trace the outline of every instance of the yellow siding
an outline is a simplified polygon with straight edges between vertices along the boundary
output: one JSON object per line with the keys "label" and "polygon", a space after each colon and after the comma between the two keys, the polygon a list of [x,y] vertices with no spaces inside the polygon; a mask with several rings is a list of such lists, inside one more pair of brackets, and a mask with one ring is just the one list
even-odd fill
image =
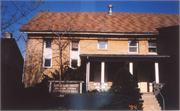
{"label": "yellow siding", "polygon": [[[57,41],[54,39],[52,43],[52,68],[44,68],[42,67],[43,57],[43,39],[39,39],[35,38],[37,39],[29,39],[27,40],[26,49],[25,65],[24,76],[24,81],[25,87],[27,87],[35,85],[37,83],[41,82],[43,78],[43,74],[50,76],[48,77],[53,77],[51,73],[58,74],[54,72],[57,70],[58,72],[60,69],[59,49],[59,48],[57,44]],[[65,62],[69,63],[69,45],[67,45],[67,46],[62,52],[62,64],[67,63]],[[60,41],[63,43],[66,41],[64,40]]]}
{"label": "yellow siding", "polygon": [[142,54],[148,54],[148,41],[139,41],[139,53]]}
{"label": "yellow siding", "polygon": [[41,39],[29,39],[27,40],[26,49],[25,63],[24,76],[24,81],[25,87],[27,87],[35,85],[37,83],[41,82],[42,78],[41,70],[42,62],[42,58],[43,44],[42,46],[43,40]]}
{"label": "yellow siding", "polygon": [[80,54],[128,54],[128,41],[111,41],[109,40],[107,44],[108,44],[107,47],[108,47],[107,50],[98,49],[98,40],[81,40],[80,43]]}

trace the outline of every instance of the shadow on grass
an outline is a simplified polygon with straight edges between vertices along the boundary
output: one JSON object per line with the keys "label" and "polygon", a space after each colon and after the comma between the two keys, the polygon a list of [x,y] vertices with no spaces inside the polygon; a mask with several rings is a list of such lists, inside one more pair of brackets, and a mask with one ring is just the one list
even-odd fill
{"label": "shadow on grass", "polygon": [[134,102],[132,97],[116,96],[118,95],[111,94],[107,92],[100,92],[96,93],[92,93],[74,94],[66,94],[64,98],[60,98],[55,101],[57,102],[53,102],[56,104],[56,109],[55,107],[51,109],[61,110],[59,109],[74,110],[128,110],[132,109],[128,106],[130,105],[137,106],[137,110],[142,110],[142,102],[138,101],[139,102]]}

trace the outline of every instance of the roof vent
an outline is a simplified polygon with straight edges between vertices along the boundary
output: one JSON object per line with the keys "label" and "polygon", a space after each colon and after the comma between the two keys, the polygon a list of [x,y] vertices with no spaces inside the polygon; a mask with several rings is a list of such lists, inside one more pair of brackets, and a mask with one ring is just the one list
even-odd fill
{"label": "roof vent", "polygon": [[5,32],[5,36],[3,37],[8,38],[12,38],[12,33],[8,32]]}
{"label": "roof vent", "polygon": [[113,5],[110,4],[108,7],[109,9],[109,15],[112,15],[112,11]]}

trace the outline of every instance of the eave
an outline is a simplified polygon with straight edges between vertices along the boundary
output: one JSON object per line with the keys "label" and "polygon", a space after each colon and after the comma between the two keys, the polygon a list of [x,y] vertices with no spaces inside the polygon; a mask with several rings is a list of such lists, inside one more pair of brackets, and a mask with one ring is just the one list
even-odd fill
{"label": "eave", "polygon": [[154,38],[156,38],[157,34],[158,35],[160,34],[157,32],[111,32],[103,31],[99,32],[95,31],[70,31],[66,32],[58,31],[52,31],[54,32],[50,31],[22,31],[20,32],[29,34],[33,35],[31,34],[36,35],[58,35],[56,34],[65,36],[69,37],[67,36],[78,36],[85,37],[90,36],[103,37],[101,36],[106,37],[115,37],[126,36],[130,37],[131,36],[135,36],[142,37],[147,36],[145,37],[149,36],[148,37],[150,36]]}

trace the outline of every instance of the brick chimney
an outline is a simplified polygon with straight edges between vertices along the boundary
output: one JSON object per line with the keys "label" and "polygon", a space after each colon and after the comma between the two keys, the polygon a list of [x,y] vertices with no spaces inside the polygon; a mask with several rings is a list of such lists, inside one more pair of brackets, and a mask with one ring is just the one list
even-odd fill
{"label": "brick chimney", "polygon": [[4,38],[12,38],[12,33],[8,32],[5,32],[5,34]]}
{"label": "brick chimney", "polygon": [[109,15],[112,15],[112,11],[113,5],[110,4],[108,7],[109,9]]}

